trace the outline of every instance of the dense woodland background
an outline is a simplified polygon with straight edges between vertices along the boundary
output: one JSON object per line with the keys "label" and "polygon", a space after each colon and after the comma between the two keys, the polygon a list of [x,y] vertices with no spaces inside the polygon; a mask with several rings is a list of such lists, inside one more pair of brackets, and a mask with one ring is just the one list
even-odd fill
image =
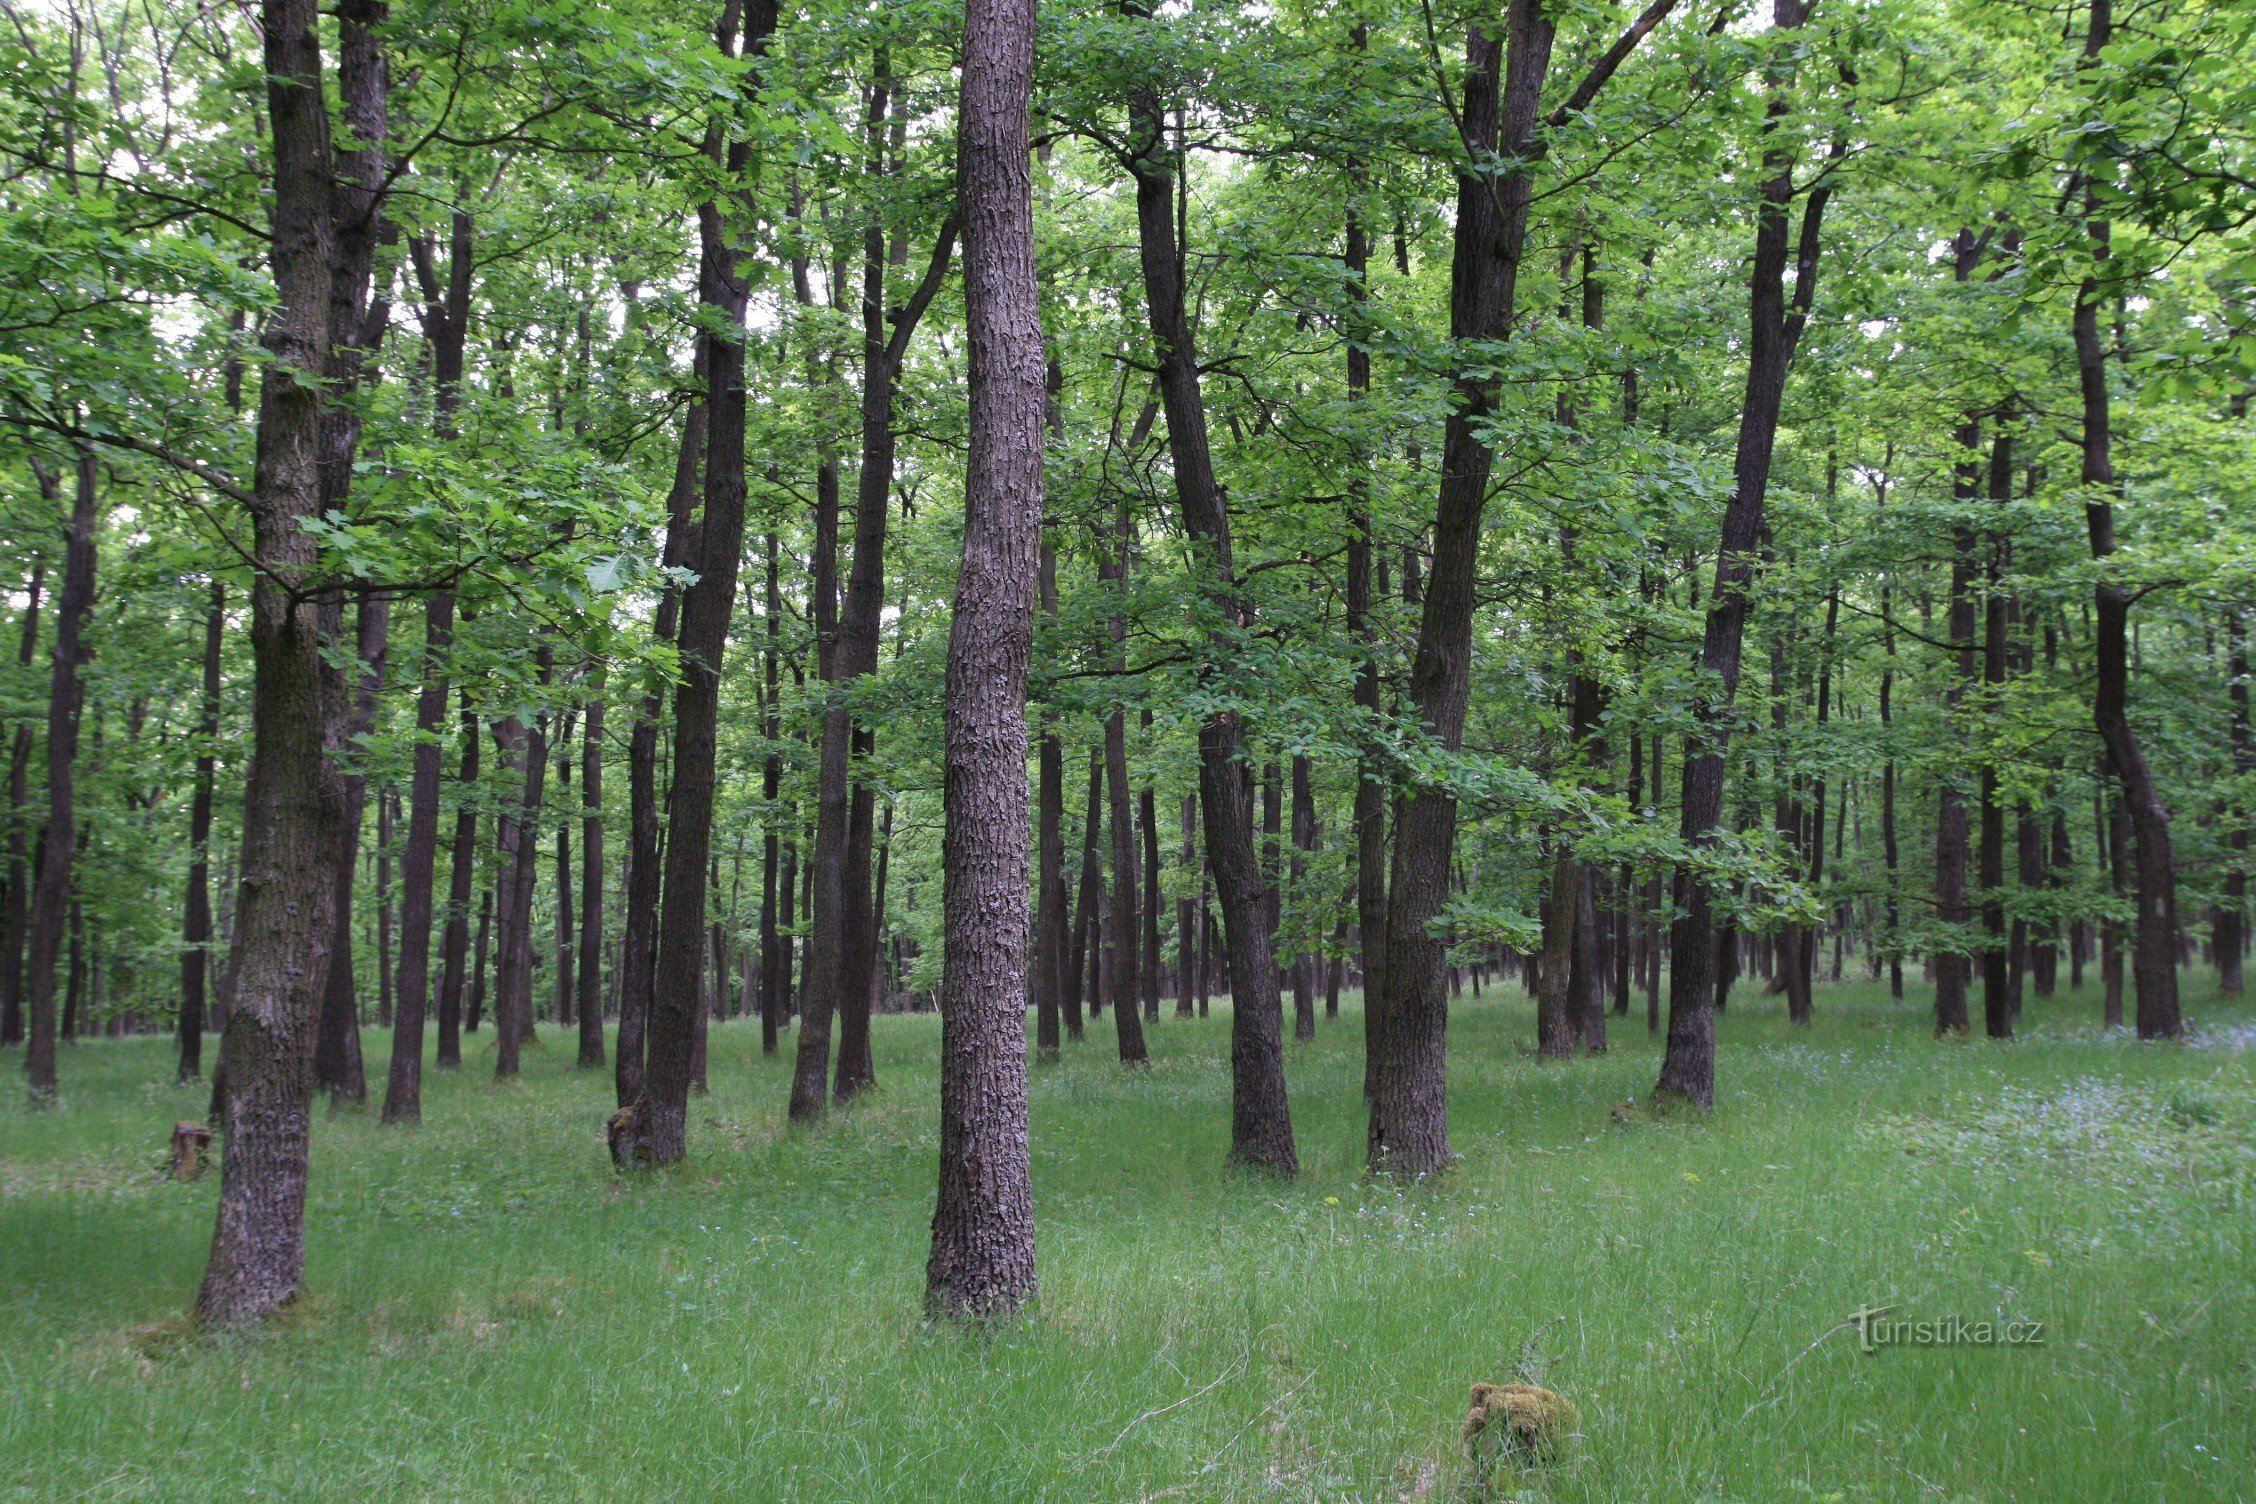
{"label": "dense woodland background", "polygon": [[[1146,1055],[1144,1034],[1231,999],[1236,1159],[1293,1168],[1283,1022],[1308,1038],[1362,992],[1373,1167],[1419,1173],[1450,1158],[1440,1092],[1448,998],[1510,973],[1534,993],[1544,1054],[1604,1051],[1609,1029],[1668,1029],[1661,1099],[1713,1099],[1715,1022],[1777,993],[1804,1020],[1844,976],[1934,983],[1936,1033],[1996,1035],[2094,968],[2112,1021],[2179,1035],[2178,968],[2205,963],[2240,990],[2255,779],[2247,642],[2256,592],[2254,11],[2239,5],[1656,1],[1655,5],[1119,4],[1042,12],[1032,110],[1036,267],[1049,394],[1029,756],[1033,1049]],[[13,651],[0,671],[7,772],[0,1008],[39,1097],[72,1092],[72,1038],[171,1030],[189,1078],[246,1008],[246,852],[276,808],[244,799],[256,749],[329,803],[291,894],[323,885],[313,1080],[334,1099],[412,1121],[425,1065],[514,1073],[528,1042],[615,1072],[621,1162],[678,1158],[709,1019],[758,1017],[765,1049],[796,1053],[794,1121],[877,1087],[869,1015],[946,1007],[942,856],[944,686],[966,506],[968,338],[958,259],[958,8],[909,0],[809,7],[374,3],[251,6],[68,2],[5,6],[0,63],[0,569]],[[318,506],[268,507],[282,387],[303,396]],[[259,600],[315,623],[302,698],[275,698]],[[327,104],[286,131],[278,16]],[[368,1023],[394,1030],[389,1059],[361,1058]],[[323,294],[290,280],[317,238]],[[290,343],[306,308],[327,315],[325,341]]]}

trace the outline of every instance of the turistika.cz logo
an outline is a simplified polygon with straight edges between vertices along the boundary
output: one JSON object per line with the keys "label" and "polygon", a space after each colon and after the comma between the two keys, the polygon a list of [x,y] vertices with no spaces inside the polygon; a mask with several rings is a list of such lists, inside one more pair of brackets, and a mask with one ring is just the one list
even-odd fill
{"label": "turistika.cz logo", "polygon": [[1887,1347],[2032,1347],[2045,1345],[2047,1324],[2041,1321],[2021,1320],[1998,1322],[1986,1320],[1968,1321],[1956,1315],[1933,1319],[1893,1318],[1894,1307],[1865,1307],[1851,1314],[1850,1322],[1857,1331],[1860,1351],[1870,1354]]}

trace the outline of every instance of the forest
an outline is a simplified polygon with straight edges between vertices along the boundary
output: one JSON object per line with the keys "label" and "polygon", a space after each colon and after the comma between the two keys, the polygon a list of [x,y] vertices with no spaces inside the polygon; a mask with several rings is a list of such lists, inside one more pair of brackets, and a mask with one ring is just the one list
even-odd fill
{"label": "forest", "polygon": [[409,1498],[2256,1499],[2256,1019],[2244,997],[2256,791],[2256,6],[2220,0],[998,0],[0,0],[0,1058],[24,1073],[0,1112],[0,1499]]}

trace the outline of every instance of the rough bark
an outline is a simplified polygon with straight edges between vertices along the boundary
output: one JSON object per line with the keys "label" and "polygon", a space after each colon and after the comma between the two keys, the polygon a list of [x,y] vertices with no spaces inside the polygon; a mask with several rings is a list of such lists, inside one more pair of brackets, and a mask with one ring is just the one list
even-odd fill
{"label": "rough bark", "polygon": [[970,411],[964,544],[948,649],[945,746],[944,933],[940,1176],[927,1278],[927,1307],[937,1315],[1005,1316],[1036,1297],[1037,1273],[1028,1139],[1024,1034],[1029,933],[1025,690],[1036,596],[1042,508],[1044,360],[1037,296],[1029,150],[1029,121],[1035,38],[1036,0],[968,0],[959,119],[959,209],[964,229]]}
{"label": "rough bark", "polygon": [[332,851],[341,818],[341,790],[324,754],[324,723],[338,708],[324,703],[317,609],[292,589],[316,567],[317,543],[302,525],[321,505],[321,398],[314,374],[327,366],[333,245],[330,211],[331,162],[316,9],[311,0],[263,0],[262,33],[272,159],[270,258],[277,290],[262,341],[274,358],[261,385],[252,514],[254,556],[260,565],[252,586],[253,754],[245,807],[241,887],[232,960],[233,998],[222,1050],[221,1130],[226,1147],[214,1239],[196,1308],[203,1322],[226,1325],[255,1322],[293,1298],[300,1288],[313,1038],[333,919]]}

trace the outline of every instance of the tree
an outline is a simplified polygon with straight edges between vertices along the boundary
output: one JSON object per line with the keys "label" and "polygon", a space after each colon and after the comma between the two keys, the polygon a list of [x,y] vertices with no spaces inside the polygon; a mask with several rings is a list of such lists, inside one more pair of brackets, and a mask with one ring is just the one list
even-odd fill
{"label": "tree", "polygon": [[1035,0],[968,0],[958,130],[958,211],[963,230],[971,392],[964,543],[949,642],[947,670],[945,888],[947,951],[942,1029],[941,1173],[927,1278],[927,1307],[937,1313],[989,1317],[1007,1314],[1035,1298],[1037,1283],[1027,1119],[1024,1033],[1030,924],[1026,856],[1028,735],[1024,709],[1041,539],[1045,370],[1035,268],[1029,132],[1036,24]]}

